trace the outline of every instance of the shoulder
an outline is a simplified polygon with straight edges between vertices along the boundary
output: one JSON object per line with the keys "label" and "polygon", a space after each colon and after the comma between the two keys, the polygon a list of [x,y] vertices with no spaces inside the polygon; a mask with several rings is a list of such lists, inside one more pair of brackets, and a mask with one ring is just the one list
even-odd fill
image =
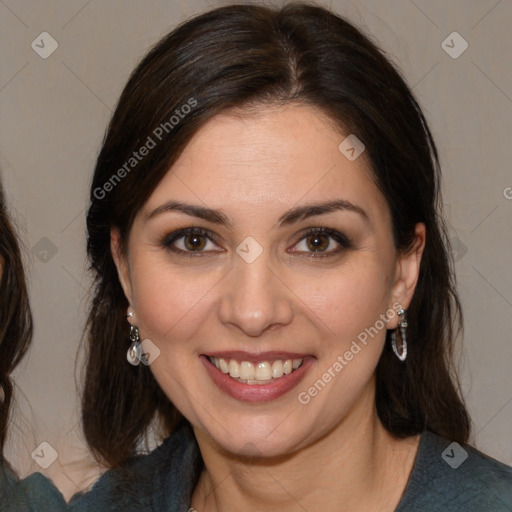
{"label": "shoulder", "polygon": [[181,501],[187,501],[201,471],[202,459],[192,430],[188,425],[184,425],[148,455],[139,455],[130,459],[127,463],[108,471],[102,475],[89,491],[76,494],[68,504],[68,509],[74,512],[79,512],[91,510],[114,511],[120,510],[124,512],[143,510],[147,511],[174,510]]}
{"label": "shoulder", "polygon": [[18,479],[3,463],[0,469],[0,512],[10,512],[15,511],[20,512],[29,511],[51,510],[55,512],[68,510],[65,501],[61,493],[48,478],[38,472],[34,473],[23,479]]}
{"label": "shoulder", "polygon": [[429,510],[429,512],[442,511],[456,512],[461,511],[481,512],[485,511],[502,512],[512,512],[512,468],[488,456],[468,445],[460,445],[426,430],[422,434],[415,463],[401,502],[396,512]]}
{"label": "shoulder", "polygon": [[7,492],[19,481],[15,474],[11,471],[8,465],[0,455],[0,496],[3,496]]}

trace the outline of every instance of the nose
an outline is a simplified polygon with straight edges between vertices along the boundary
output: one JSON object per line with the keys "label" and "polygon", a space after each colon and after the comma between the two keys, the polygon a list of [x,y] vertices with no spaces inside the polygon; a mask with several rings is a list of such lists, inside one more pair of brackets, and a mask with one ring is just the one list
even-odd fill
{"label": "nose", "polygon": [[267,254],[265,250],[256,260],[249,263],[237,255],[234,255],[233,268],[224,281],[219,316],[222,323],[236,327],[247,336],[257,337],[262,335],[265,331],[281,326],[289,325],[293,318],[292,298],[293,293],[280,278],[279,274],[269,264]]}

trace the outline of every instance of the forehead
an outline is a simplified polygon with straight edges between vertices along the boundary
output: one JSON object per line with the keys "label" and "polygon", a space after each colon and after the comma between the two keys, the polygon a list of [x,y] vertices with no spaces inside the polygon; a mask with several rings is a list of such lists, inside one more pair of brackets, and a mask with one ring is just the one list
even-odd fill
{"label": "forehead", "polygon": [[280,214],[284,208],[303,202],[325,201],[331,199],[343,199],[356,203],[372,214],[386,209],[386,201],[374,183],[365,153],[351,162],[339,149],[339,145],[348,135],[341,132],[329,118],[317,110],[305,105],[290,105],[283,107],[266,107],[248,112],[233,110],[218,115],[210,120],[196,133],[175,163],[151,195],[144,209],[146,213],[163,202],[173,199],[205,204],[209,207],[229,210],[230,205],[251,214]]}

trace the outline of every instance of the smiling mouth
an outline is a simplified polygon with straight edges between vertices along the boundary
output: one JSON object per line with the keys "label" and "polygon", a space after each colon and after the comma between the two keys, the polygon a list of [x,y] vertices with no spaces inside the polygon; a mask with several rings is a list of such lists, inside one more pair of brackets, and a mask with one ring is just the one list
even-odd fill
{"label": "smiling mouth", "polygon": [[304,358],[294,359],[282,359],[264,360],[254,363],[247,361],[239,361],[235,359],[219,358],[210,356],[206,356],[211,363],[219,370],[223,373],[228,375],[235,381],[246,384],[257,384],[261,385],[270,383],[280,379],[284,376],[292,373],[303,365]]}

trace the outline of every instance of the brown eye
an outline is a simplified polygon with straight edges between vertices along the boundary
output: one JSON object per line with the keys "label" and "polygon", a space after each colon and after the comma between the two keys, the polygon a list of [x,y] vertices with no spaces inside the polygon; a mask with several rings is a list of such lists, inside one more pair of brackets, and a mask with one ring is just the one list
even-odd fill
{"label": "brown eye", "polygon": [[322,252],[326,250],[329,246],[329,236],[322,234],[316,234],[314,235],[310,235],[306,238],[308,247],[312,252],[318,251]]}
{"label": "brown eye", "polygon": [[176,231],[165,236],[161,243],[162,247],[181,256],[207,256],[214,252],[219,252],[215,244],[217,237],[212,233],[207,230],[199,228],[184,228]]}
{"label": "brown eye", "polygon": [[291,252],[296,253],[305,253],[306,256],[313,257],[333,256],[338,254],[347,249],[352,247],[351,243],[348,237],[338,231],[328,228],[314,228],[305,233],[299,241],[294,247]]}
{"label": "brown eye", "polygon": [[195,234],[191,234],[183,237],[185,242],[184,244],[187,250],[193,251],[198,250],[203,250],[206,244],[205,237],[202,235]]}

